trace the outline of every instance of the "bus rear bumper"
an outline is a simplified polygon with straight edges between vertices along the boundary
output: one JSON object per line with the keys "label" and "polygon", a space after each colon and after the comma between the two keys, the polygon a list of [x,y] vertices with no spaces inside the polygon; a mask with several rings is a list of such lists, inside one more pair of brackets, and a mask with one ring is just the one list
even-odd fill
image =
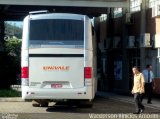
{"label": "bus rear bumper", "polygon": [[61,99],[59,100],[64,99],[93,99],[95,94],[93,94],[93,91],[92,86],[90,86],[74,89],[51,89],[31,88],[27,86],[22,86],[22,99],[51,99],[49,100],[56,99]]}

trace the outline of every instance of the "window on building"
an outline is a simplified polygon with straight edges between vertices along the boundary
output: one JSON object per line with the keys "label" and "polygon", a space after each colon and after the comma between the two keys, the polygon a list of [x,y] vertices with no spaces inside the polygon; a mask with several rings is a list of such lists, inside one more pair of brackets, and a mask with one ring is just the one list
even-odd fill
{"label": "window on building", "polygon": [[130,0],[130,8],[131,12],[137,12],[141,10],[141,6],[142,0]]}
{"label": "window on building", "polygon": [[152,8],[159,4],[160,4],[160,0],[149,0],[149,8]]}
{"label": "window on building", "polygon": [[156,16],[160,15],[160,0],[149,0],[149,8],[152,8],[152,17],[156,17]]}
{"label": "window on building", "polygon": [[114,18],[121,17],[122,15],[122,8],[114,8]]}
{"label": "window on building", "polygon": [[100,21],[102,22],[107,20],[107,14],[102,14],[100,17]]}

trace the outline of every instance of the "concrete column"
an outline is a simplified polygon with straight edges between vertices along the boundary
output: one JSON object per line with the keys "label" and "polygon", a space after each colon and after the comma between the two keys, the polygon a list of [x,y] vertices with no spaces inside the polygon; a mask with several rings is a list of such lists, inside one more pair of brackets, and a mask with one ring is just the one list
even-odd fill
{"label": "concrete column", "polygon": [[3,42],[4,38],[4,21],[2,20],[0,20],[0,52],[2,52],[4,48],[3,49],[3,44],[4,40]]}
{"label": "concrete column", "polygon": [[107,57],[107,89],[105,90],[113,91],[114,87],[114,77],[113,79],[114,71],[112,62],[113,60],[113,56],[110,55],[113,55],[112,52],[113,51],[108,49],[112,49],[113,35],[114,35],[113,32],[114,31],[113,26],[114,22],[113,21],[113,8],[108,8],[108,12],[107,23],[107,32],[108,30],[107,37],[109,38],[108,41],[109,46],[108,44]]}
{"label": "concrete column", "polygon": [[123,26],[122,31],[123,29],[122,38],[122,70],[123,68],[122,74],[123,86],[123,90],[126,92],[130,91],[129,90],[129,82],[127,74],[128,74],[128,69],[127,71],[128,68],[128,64],[127,66],[128,62],[127,64],[128,61],[127,58],[128,60],[127,55],[127,49],[126,49],[128,41],[128,25],[126,23],[126,13],[130,13],[130,8],[123,8]]}
{"label": "concrete column", "polygon": [[[141,31],[140,35],[144,34],[146,31],[146,10],[148,6],[147,2],[148,4],[148,0],[142,0],[141,9],[141,27],[140,31]],[[145,56],[146,52],[146,49],[144,48],[140,48],[140,63],[141,61],[140,65],[141,69],[144,69],[146,64]]]}

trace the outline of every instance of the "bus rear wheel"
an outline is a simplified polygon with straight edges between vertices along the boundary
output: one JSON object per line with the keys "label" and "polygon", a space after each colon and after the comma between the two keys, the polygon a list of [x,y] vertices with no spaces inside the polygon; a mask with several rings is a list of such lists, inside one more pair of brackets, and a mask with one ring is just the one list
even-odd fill
{"label": "bus rear wheel", "polygon": [[78,107],[83,108],[92,108],[93,106],[93,101],[91,100],[82,100],[84,101],[79,101],[77,104]]}
{"label": "bus rear wheel", "polygon": [[35,107],[48,107],[49,102],[45,100],[33,100],[32,102],[32,106]]}

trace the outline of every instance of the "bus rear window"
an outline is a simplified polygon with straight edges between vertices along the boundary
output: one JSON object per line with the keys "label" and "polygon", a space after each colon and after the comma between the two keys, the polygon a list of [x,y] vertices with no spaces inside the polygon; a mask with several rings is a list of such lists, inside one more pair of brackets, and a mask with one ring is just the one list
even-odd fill
{"label": "bus rear window", "polygon": [[31,20],[30,23],[30,28],[29,37],[30,41],[40,41],[46,42],[44,41],[66,42],[71,43],[76,42],[80,42],[84,41],[84,24],[83,20],[79,20],[61,19],[43,19],[39,20]]}

